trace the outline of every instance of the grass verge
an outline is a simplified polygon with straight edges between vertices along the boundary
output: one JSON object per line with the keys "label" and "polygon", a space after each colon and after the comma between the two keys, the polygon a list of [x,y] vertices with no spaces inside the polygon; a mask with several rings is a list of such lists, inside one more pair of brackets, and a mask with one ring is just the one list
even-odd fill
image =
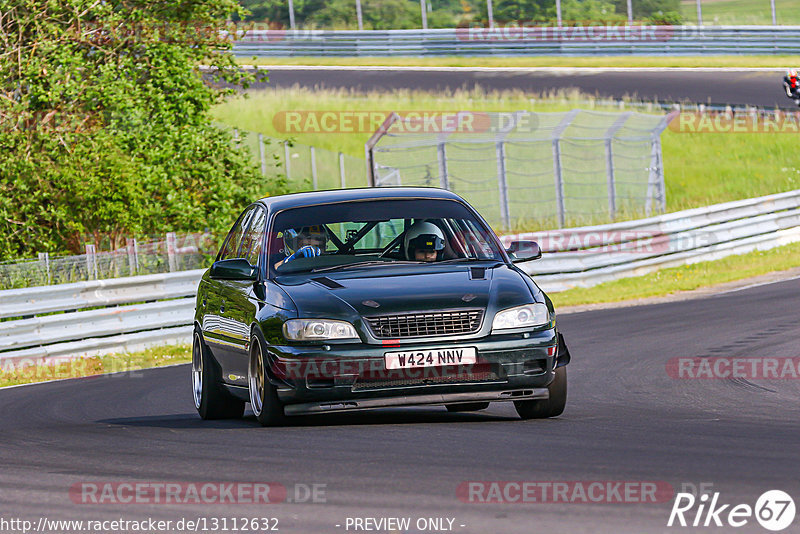
{"label": "grass verge", "polygon": [[704,262],[661,270],[642,276],[621,279],[588,288],[579,288],[549,295],[557,308],[576,305],[614,302],[660,296],[706,287],[789,269],[800,266],[800,243],[794,243],[764,251],[756,251],[745,254],[732,256],[719,260]]}
{"label": "grass verge", "polygon": [[319,66],[410,66],[433,67],[514,67],[522,68],[537,67],[600,67],[623,68],[662,67],[700,68],[707,67],[724,67],[741,68],[754,67],[783,69],[795,64],[798,56],[788,55],[750,55],[722,56],[680,56],[672,57],[650,56],[565,57],[543,56],[513,57],[457,57],[453,56],[437,57],[293,57],[289,58],[267,57],[238,57],[237,62],[243,65],[296,65]]}
{"label": "grass verge", "polygon": [[99,377],[98,375],[109,373],[130,372],[150,368],[182,363],[187,363],[191,361],[191,347],[187,345],[165,345],[151,348],[140,352],[115,354],[75,359],[62,358],[45,365],[14,365],[0,361],[0,388],[9,386],[71,378]]}

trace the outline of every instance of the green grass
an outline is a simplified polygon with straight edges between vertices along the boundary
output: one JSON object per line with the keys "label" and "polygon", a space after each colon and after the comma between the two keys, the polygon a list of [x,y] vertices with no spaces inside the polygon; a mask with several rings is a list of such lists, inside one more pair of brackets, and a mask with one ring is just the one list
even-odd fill
{"label": "green grass", "polygon": [[789,269],[800,266],[800,243],[794,243],[764,251],[756,251],[745,254],[732,256],[719,260],[704,262],[661,270],[646,275],[621,279],[588,288],[579,288],[549,295],[557,307],[598,303],[616,302],[634,299],[669,295],[677,292],[697,289]]}
{"label": "green grass", "polygon": [[[680,133],[667,129],[662,136],[663,156],[666,180],[668,212],[728,201],[748,198],[800,188],[800,153],[797,149],[796,134]],[[257,91],[245,97],[235,98],[215,108],[213,112],[217,120],[244,130],[257,131],[271,137],[287,137],[273,125],[273,118],[279,111],[318,110],[403,111],[414,110],[445,111],[513,111],[517,110],[548,111],[562,111],[577,108],[603,110],[591,96],[574,91],[540,95],[516,91],[499,92],[457,91],[446,94],[412,91],[360,93],[343,90],[318,91],[300,88]],[[292,136],[297,142],[344,153],[363,159],[364,145],[371,133],[329,133],[311,132]],[[620,111],[618,106],[606,110]]]}
{"label": "green grass", "polygon": [[[703,23],[707,25],[771,25],[772,21],[770,4],[769,0],[703,0],[701,4]],[[795,25],[800,24],[800,14],[796,0],[775,0],[778,25]],[[696,0],[681,0],[681,12],[687,23],[697,23]]]}
{"label": "green grass", "polygon": [[90,377],[107,373],[128,372],[149,368],[191,362],[191,347],[187,345],[166,345],[152,348],[140,352],[88,357],[71,360],[64,358],[50,364],[19,367],[11,365],[7,362],[0,365],[0,387],[70,378]]}
{"label": "green grass", "polygon": [[536,56],[518,57],[457,57],[453,56],[437,57],[302,57],[280,58],[263,57],[237,58],[238,63],[246,65],[299,65],[322,66],[330,65],[353,66],[413,66],[436,67],[615,67],[623,68],[628,67],[754,67],[782,69],[797,62],[797,56],[791,55],[727,55],[712,56],[619,56],[573,57]]}

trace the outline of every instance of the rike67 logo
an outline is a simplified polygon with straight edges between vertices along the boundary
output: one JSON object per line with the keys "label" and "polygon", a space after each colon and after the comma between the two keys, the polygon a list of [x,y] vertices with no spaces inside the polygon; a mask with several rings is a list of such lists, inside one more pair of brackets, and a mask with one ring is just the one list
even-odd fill
{"label": "rike67 logo", "polygon": [[769,490],[761,495],[757,500],[754,507],[744,503],[734,505],[720,502],[720,493],[716,492],[711,495],[705,493],[697,497],[691,493],[677,493],[669,518],[667,526],[696,527],[720,527],[725,526],[737,528],[746,525],[754,518],[764,528],[771,531],[782,531],[791,525],[795,518],[796,511],[794,502],[791,496],[780,490]]}

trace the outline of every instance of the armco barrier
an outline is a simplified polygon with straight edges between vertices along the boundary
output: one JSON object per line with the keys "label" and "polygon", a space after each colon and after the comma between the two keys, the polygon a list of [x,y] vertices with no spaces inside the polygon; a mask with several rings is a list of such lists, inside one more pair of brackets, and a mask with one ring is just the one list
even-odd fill
{"label": "armco barrier", "polygon": [[[673,213],[647,219],[557,231],[502,236],[503,243],[527,238],[540,241],[545,252],[542,260],[521,264],[544,290],[554,292],[647,273],[663,268],[771,248],[800,240],[800,194],[800,190]],[[189,343],[197,284],[203,271],[192,271],[14,290],[0,291],[0,318],[12,319],[0,322],[0,369],[8,364],[42,362],[69,357],[135,350],[156,344]]]}
{"label": "armco barrier", "polygon": [[234,42],[233,51],[238,57],[339,56],[432,56],[593,55],[647,54],[654,55],[774,54],[792,54],[800,52],[800,26],[621,26],[617,25],[567,26],[561,28],[499,25],[494,28],[464,28],[417,30],[250,30]]}

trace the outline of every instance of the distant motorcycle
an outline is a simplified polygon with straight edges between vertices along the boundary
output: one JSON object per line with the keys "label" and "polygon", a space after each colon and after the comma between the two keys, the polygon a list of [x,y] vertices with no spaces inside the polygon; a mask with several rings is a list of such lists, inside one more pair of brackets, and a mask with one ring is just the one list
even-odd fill
{"label": "distant motorcycle", "polygon": [[783,79],[783,83],[784,91],[787,97],[793,99],[794,103],[800,107],[800,82],[798,79],[798,72],[794,69],[792,69],[787,71],[787,72]]}

